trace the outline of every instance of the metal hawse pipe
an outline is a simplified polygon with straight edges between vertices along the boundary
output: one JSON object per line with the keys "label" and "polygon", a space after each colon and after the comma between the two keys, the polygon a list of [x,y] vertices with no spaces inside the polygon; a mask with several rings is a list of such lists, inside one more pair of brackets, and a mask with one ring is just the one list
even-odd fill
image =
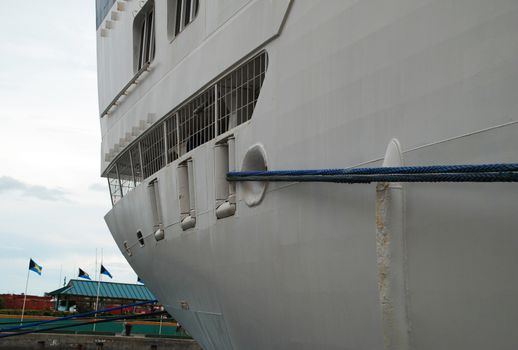
{"label": "metal hawse pipe", "polygon": [[246,181],[291,182],[320,182],[343,183],[400,182],[518,182],[518,163],[502,163],[498,164],[458,165],[407,166],[403,167],[381,167],[367,168],[333,169],[289,170],[259,171],[227,172],[227,180],[231,182]]}

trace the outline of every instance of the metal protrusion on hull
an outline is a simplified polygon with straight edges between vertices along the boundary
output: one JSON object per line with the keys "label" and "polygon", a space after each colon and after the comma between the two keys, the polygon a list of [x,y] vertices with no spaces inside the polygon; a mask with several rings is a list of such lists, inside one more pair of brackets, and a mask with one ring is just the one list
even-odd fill
{"label": "metal protrusion on hull", "polygon": [[194,227],[196,223],[196,218],[191,216],[192,215],[189,215],[183,219],[181,223],[182,230],[187,230]]}
{"label": "metal protrusion on hull", "polygon": [[161,228],[159,228],[154,234],[155,240],[158,241],[163,240],[165,237],[165,233],[163,229]]}
{"label": "metal protrusion on hull", "polygon": [[216,210],[216,217],[219,219],[225,218],[234,215],[234,214],[236,210],[236,205],[228,202],[225,202],[219,206]]}
{"label": "metal protrusion on hull", "polygon": [[[376,247],[378,271],[379,303],[381,307],[384,344],[385,350],[404,350],[409,349],[409,325],[406,305],[407,301],[405,274],[405,245],[403,221],[404,217],[404,194],[402,185],[398,183],[378,183],[376,190]],[[402,166],[402,155],[398,141],[394,138],[388,145],[383,164],[383,167]]]}

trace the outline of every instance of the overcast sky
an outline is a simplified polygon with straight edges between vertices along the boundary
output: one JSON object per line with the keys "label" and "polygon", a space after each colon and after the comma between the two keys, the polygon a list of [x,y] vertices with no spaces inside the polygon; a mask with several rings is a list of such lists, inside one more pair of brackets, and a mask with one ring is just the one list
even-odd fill
{"label": "overcast sky", "polygon": [[[29,257],[44,267],[42,277],[31,272],[28,294],[42,294],[59,287],[64,276],[75,277],[79,266],[94,276],[95,249],[104,249],[104,264],[118,282],[135,282],[136,277],[116,246],[103,220],[103,216],[111,207],[106,181],[99,176],[100,142],[99,115],[97,100],[95,24],[95,5],[93,0],[29,0],[25,1],[10,1],[8,10],[0,11],[0,248],[0,293],[24,293]],[[63,275],[60,282],[60,269]]]}

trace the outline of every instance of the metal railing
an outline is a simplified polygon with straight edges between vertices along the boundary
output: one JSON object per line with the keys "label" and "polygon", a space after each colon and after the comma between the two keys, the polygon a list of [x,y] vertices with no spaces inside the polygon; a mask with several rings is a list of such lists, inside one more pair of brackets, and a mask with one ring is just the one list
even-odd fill
{"label": "metal railing", "polygon": [[109,114],[110,109],[115,106],[118,106],[118,102],[122,96],[126,96],[129,89],[133,84],[138,84],[137,80],[146,70],[147,72],[150,65],[150,62],[146,62],[143,66],[134,76],[123,88],[114,98],[101,114],[100,117],[101,118]]}

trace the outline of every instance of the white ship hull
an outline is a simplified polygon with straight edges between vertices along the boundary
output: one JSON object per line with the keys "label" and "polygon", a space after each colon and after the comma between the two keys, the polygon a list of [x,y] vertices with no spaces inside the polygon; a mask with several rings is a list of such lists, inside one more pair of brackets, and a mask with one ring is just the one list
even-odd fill
{"label": "white ship hull", "polygon": [[[516,276],[518,238],[517,191],[516,184],[405,184],[388,188],[365,185],[310,183],[270,183],[259,205],[247,206],[241,186],[237,187],[235,216],[216,219],[214,138],[188,153],[196,164],[194,175],[196,227],[182,231],[177,185],[177,159],[125,195],[105,217],[112,235],[133,268],[166,308],[205,349],[514,349],[518,347],[518,280]],[[123,119],[154,112],[157,119],[216,76],[217,70],[263,49],[268,53],[268,68],[253,118],[232,131],[236,139],[236,164],[239,169],[248,148],[259,143],[264,147],[268,169],[307,169],[382,166],[390,140],[398,139],[403,165],[466,164],[517,162],[518,139],[518,2],[499,0],[292,1],[271,2],[259,0],[247,2],[225,25],[206,38],[188,58],[161,79],[151,80],[147,94],[121,104],[119,115],[103,136],[103,149],[107,150]],[[156,242],[147,182],[157,179],[165,238]],[[183,91],[173,83],[182,76],[191,76]],[[255,15],[265,27],[248,28]],[[136,232],[142,231],[145,245],[138,244]],[[230,44],[215,49],[211,40]]]}

